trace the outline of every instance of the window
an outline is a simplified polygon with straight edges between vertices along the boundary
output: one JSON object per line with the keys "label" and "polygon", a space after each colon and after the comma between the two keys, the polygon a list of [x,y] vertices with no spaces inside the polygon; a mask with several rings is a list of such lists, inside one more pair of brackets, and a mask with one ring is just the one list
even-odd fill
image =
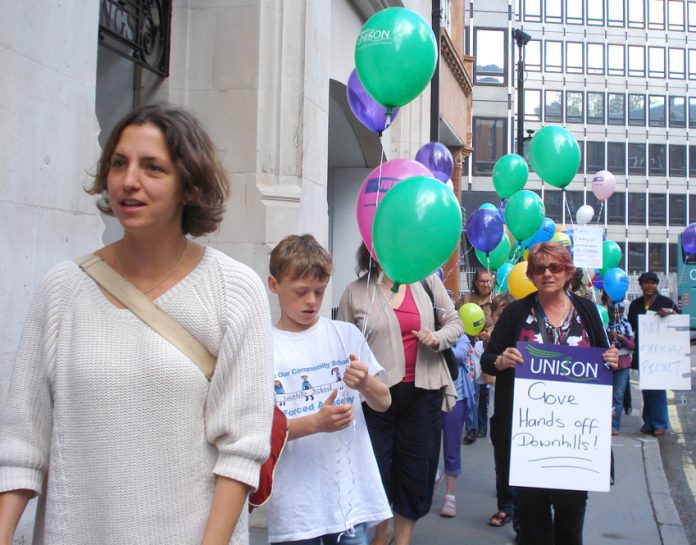
{"label": "window", "polygon": [[669,196],[669,224],[677,226],[686,226],[686,194],[677,194],[671,193]]}
{"label": "window", "polygon": [[665,97],[658,95],[650,95],[649,100],[649,126],[654,127],[665,127]]}
{"label": "window", "polygon": [[587,74],[600,75],[604,75],[604,44],[594,43],[587,43]]}
{"label": "window", "polygon": [[616,175],[625,175],[626,157],[625,155],[626,151],[626,146],[624,142],[609,142],[607,145],[607,170],[608,170]]}
{"label": "window", "polygon": [[628,22],[628,28],[644,28],[645,26],[644,0],[627,0]]}
{"label": "window", "polygon": [[643,143],[628,143],[628,174],[639,175],[645,176],[646,172],[646,145]]}
{"label": "window", "polygon": [[587,124],[604,124],[604,93],[592,92],[587,92]]}
{"label": "window", "polygon": [[645,224],[646,216],[646,201],[644,191],[639,193],[629,193],[628,198],[629,224]]}
{"label": "window", "polygon": [[628,54],[629,64],[628,75],[631,77],[645,77],[645,50],[644,46],[630,45],[628,47]]}
{"label": "window", "polygon": [[607,22],[608,26],[613,27],[624,27],[624,2],[621,0],[615,0],[613,1],[608,1],[607,4],[608,13],[607,14]]}
{"label": "window", "polygon": [[691,81],[696,79],[696,50],[690,49],[688,51],[688,77]]}
{"label": "window", "polygon": [[648,28],[656,30],[664,30],[664,0],[648,0]]}
{"label": "window", "polygon": [[547,190],[544,193],[544,200],[545,215],[558,223],[562,222],[563,200],[563,191]]}
{"label": "window", "polygon": [[610,199],[606,199],[605,203],[607,211],[607,223],[613,225],[625,225],[625,220],[626,216],[625,211],[625,193],[621,192],[615,192]]}
{"label": "window", "polygon": [[486,85],[506,85],[506,54],[507,46],[506,31],[502,30],[478,28],[474,30],[474,53],[475,59],[474,78],[475,84]]}
{"label": "window", "polygon": [[535,90],[525,89],[524,94],[524,116],[525,120],[536,121],[541,121],[541,90]]}
{"label": "window", "polygon": [[538,40],[531,40],[524,48],[525,70],[540,72],[541,70],[541,42]]}
{"label": "window", "polygon": [[609,93],[607,102],[608,124],[611,125],[625,125],[625,94]]}
{"label": "window", "polygon": [[686,112],[685,97],[677,97],[669,96],[669,124],[670,128],[684,128],[686,125]]}
{"label": "window", "polygon": [[524,5],[524,20],[531,22],[541,22],[541,0],[525,0]]}
{"label": "window", "polygon": [[628,242],[628,274],[645,272],[646,268],[646,264],[645,260],[646,256],[645,252],[646,248],[646,242]]}
{"label": "window", "polygon": [[474,140],[473,163],[473,173],[476,175],[486,175],[491,174],[495,163],[499,158],[507,153],[506,148],[506,120],[502,118],[475,118],[473,120],[473,136]]}
{"label": "window", "polygon": [[566,72],[573,74],[580,74],[584,73],[584,48],[582,43],[576,42],[566,42]]}
{"label": "window", "polygon": [[666,225],[666,195],[663,193],[651,193],[649,196],[649,204],[648,208],[649,218],[649,225],[653,226],[654,225],[662,226]]}
{"label": "window", "polygon": [[[696,176],[696,146],[690,144],[688,148],[689,152],[689,167],[688,169],[689,173],[689,177],[693,177]],[[690,214],[692,210],[696,213],[696,209],[690,208]],[[691,219],[690,222],[691,224]]]}
{"label": "window", "polygon": [[584,191],[575,191],[565,190],[566,202],[566,213],[570,213],[574,219],[577,210],[584,204]]}
{"label": "window", "polygon": [[666,148],[666,144],[651,144],[648,145],[649,153],[649,174],[652,176],[666,176],[666,162],[665,158]]}
{"label": "window", "polygon": [[545,21],[551,23],[563,23],[562,12],[562,0],[545,0]]}
{"label": "window", "polygon": [[649,242],[649,255],[648,270],[660,272],[665,272],[666,262],[665,255],[666,257],[666,243],[662,242]]}
{"label": "window", "polygon": [[562,48],[562,42],[554,41],[545,41],[544,45],[545,47],[545,71],[548,72],[558,73],[562,72],[562,59],[563,55]]}
{"label": "window", "polygon": [[648,49],[648,77],[663,78],[665,77],[665,51],[663,47],[656,47],[650,46]]}
{"label": "window", "polygon": [[579,142],[580,157],[580,161],[578,167],[577,173],[580,174],[584,173],[585,161],[585,155],[584,144]]}
{"label": "window", "polygon": [[696,97],[689,97],[689,128],[696,128]]}
{"label": "window", "polygon": [[587,173],[593,173],[601,170],[605,170],[605,148],[603,142],[587,141]]}
{"label": "window", "polygon": [[602,26],[604,25],[604,0],[586,0],[587,11],[586,16],[587,25]]}
{"label": "window", "polygon": [[566,22],[569,24],[574,24],[583,25],[583,2],[578,2],[578,0],[565,0],[566,18]]}
{"label": "window", "polygon": [[687,150],[686,145],[669,144],[669,173],[670,177],[686,177],[686,156]]}
{"label": "window", "polygon": [[668,30],[673,31],[684,31],[684,0],[668,0]]}
{"label": "window", "polygon": [[687,0],[687,5],[688,27],[688,32],[696,32],[696,1],[691,0]]}
{"label": "window", "polygon": [[635,94],[629,94],[629,120],[628,124],[632,126],[645,126],[646,119],[645,106],[645,95]]}
{"label": "window", "polygon": [[677,243],[668,243],[669,253],[669,272],[677,272]]}
{"label": "window", "polygon": [[685,79],[685,51],[680,48],[668,48],[669,72],[669,78],[678,79]]}
{"label": "window", "polygon": [[548,122],[557,122],[562,123],[563,119],[562,102],[562,91],[545,90],[545,108],[544,119]]}
{"label": "window", "polygon": [[498,202],[501,198],[493,191],[462,191],[462,205],[469,215],[479,208],[482,204]]}
{"label": "window", "polygon": [[608,75],[619,76],[625,76],[625,50],[624,45],[614,44],[609,44],[607,47],[607,57]]}
{"label": "window", "polygon": [[690,194],[689,197],[689,216],[688,223],[690,224],[696,222],[696,195],[694,194]]}
{"label": "window", "polygon": [[566,123],[584,123],[584,109],[583,92],[567,91],[566,94]]}

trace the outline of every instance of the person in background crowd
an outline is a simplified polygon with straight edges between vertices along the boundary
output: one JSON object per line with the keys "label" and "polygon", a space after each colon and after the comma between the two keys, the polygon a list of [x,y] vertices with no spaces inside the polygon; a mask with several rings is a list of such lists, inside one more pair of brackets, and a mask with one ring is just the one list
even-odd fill
{"label": "person in background crowd", "polygon": [[[656,273],[648,271],[641,274],[638,280],[643,294],[631,302],[628,312],[628,320],[634,331],[636,349],[633,355],[633,367],[640,370],[639,331],[639,316],[645,314],[649,311],[655,312],[659,316],[665,316],[678,313],[678,309],[675,303],[669,298],[658,293],[658,287],[659,279]],[[643,402],[643,409],[642,413],[643,425],[640,430],[643,434],[651,434],[657,437],[664,435],[669,427],[669,423],[666,394],[665,390],[642,390]]]}
{"label": "person in background crowd", "polygon": [[[513,387],[516,366],[523,363],[522,353],[515,347],[518,341],[576,346],[590,346],[607,348],[602,357],[614,369],[618,362],[618,354],[615,348],[609,348],[601,318],[595,304],[584,298],[573,295],[568,289],[575,269],[569,251],[561,244],[544,242],[534,246],[529,250],[527,275],[538,291],[507,305],[497,322],[481,361],[483,371],[496,376],[495,417],[504,421],[504,435],[509,457],[512,414]],[[525,545],[581,545],[587,496],[585,491],[516,487],[520,544]]]}

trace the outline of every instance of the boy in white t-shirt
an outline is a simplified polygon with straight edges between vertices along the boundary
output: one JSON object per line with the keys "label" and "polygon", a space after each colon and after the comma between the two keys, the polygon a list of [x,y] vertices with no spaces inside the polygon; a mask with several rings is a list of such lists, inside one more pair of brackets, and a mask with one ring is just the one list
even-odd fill
{"label": "boy in white t-shirt", "polygon": [[367,528],[392,516],[382,484],[363,415],[361,401],[365,401],[375,411],[386,411],[391,403],[390,392],[383,380],[384,370],[375,359],[360,331],[352,324],[321,318],[319,312],[332,269],[331,255],[310,235],[292,235],[280,242],[271,253],[269,289],[279,297],[281,316],[273,330],[276,403],[288,416],[289,440],[276,467],[273,494],[269,502],[268,542],[304,545],[368,545]]}

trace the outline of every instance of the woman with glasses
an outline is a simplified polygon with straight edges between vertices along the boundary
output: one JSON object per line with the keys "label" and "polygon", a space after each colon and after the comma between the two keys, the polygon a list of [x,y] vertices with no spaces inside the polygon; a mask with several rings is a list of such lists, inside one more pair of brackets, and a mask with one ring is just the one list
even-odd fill
{"label": "woman with glasses", "polygon": [[[537,288],[536,292],[508,305],[496,323],[486,350],[481,358],[482,370],[496,377],[495,415],[506,429],[508,461],[510,448],[510,434],[512,426],[512,407],[515,367],[523,362],[522,354],[516,347],[518,340],[536,343],[608,348],[602,357],[614,369],[618,363],[617,348],[610,348],[598,310],[593,302],[573,295],[568,288],[575,269],[569,251],[560,244],[545,242],[532,247],[529,252],[527,275]],[[519,518],[519,542],[523,545],[581,545],[587,492],[583,491],[517,487],[517,510]]]}

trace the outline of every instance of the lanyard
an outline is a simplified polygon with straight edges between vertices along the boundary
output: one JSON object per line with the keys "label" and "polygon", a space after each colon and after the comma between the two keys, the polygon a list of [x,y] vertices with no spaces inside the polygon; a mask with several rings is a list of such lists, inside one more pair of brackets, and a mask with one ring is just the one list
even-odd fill
{"label": "lanyard", "polygon": [[[537,316],[541,318],[541,323],[539,323],[540,331],[544,343],[551,344],[564,344],[566,338],[570,328],[570,324],[573,313],[572,298],[573,296],[570,292],[566,291],[566,295],[568,296],[571,303],[571,311],[564,318],[564,320],[558,328],[554,327],[548,320],[547,316],[536,295],[534,303]],[[553,339],[549,339],[549,333],[553,334]]]}

